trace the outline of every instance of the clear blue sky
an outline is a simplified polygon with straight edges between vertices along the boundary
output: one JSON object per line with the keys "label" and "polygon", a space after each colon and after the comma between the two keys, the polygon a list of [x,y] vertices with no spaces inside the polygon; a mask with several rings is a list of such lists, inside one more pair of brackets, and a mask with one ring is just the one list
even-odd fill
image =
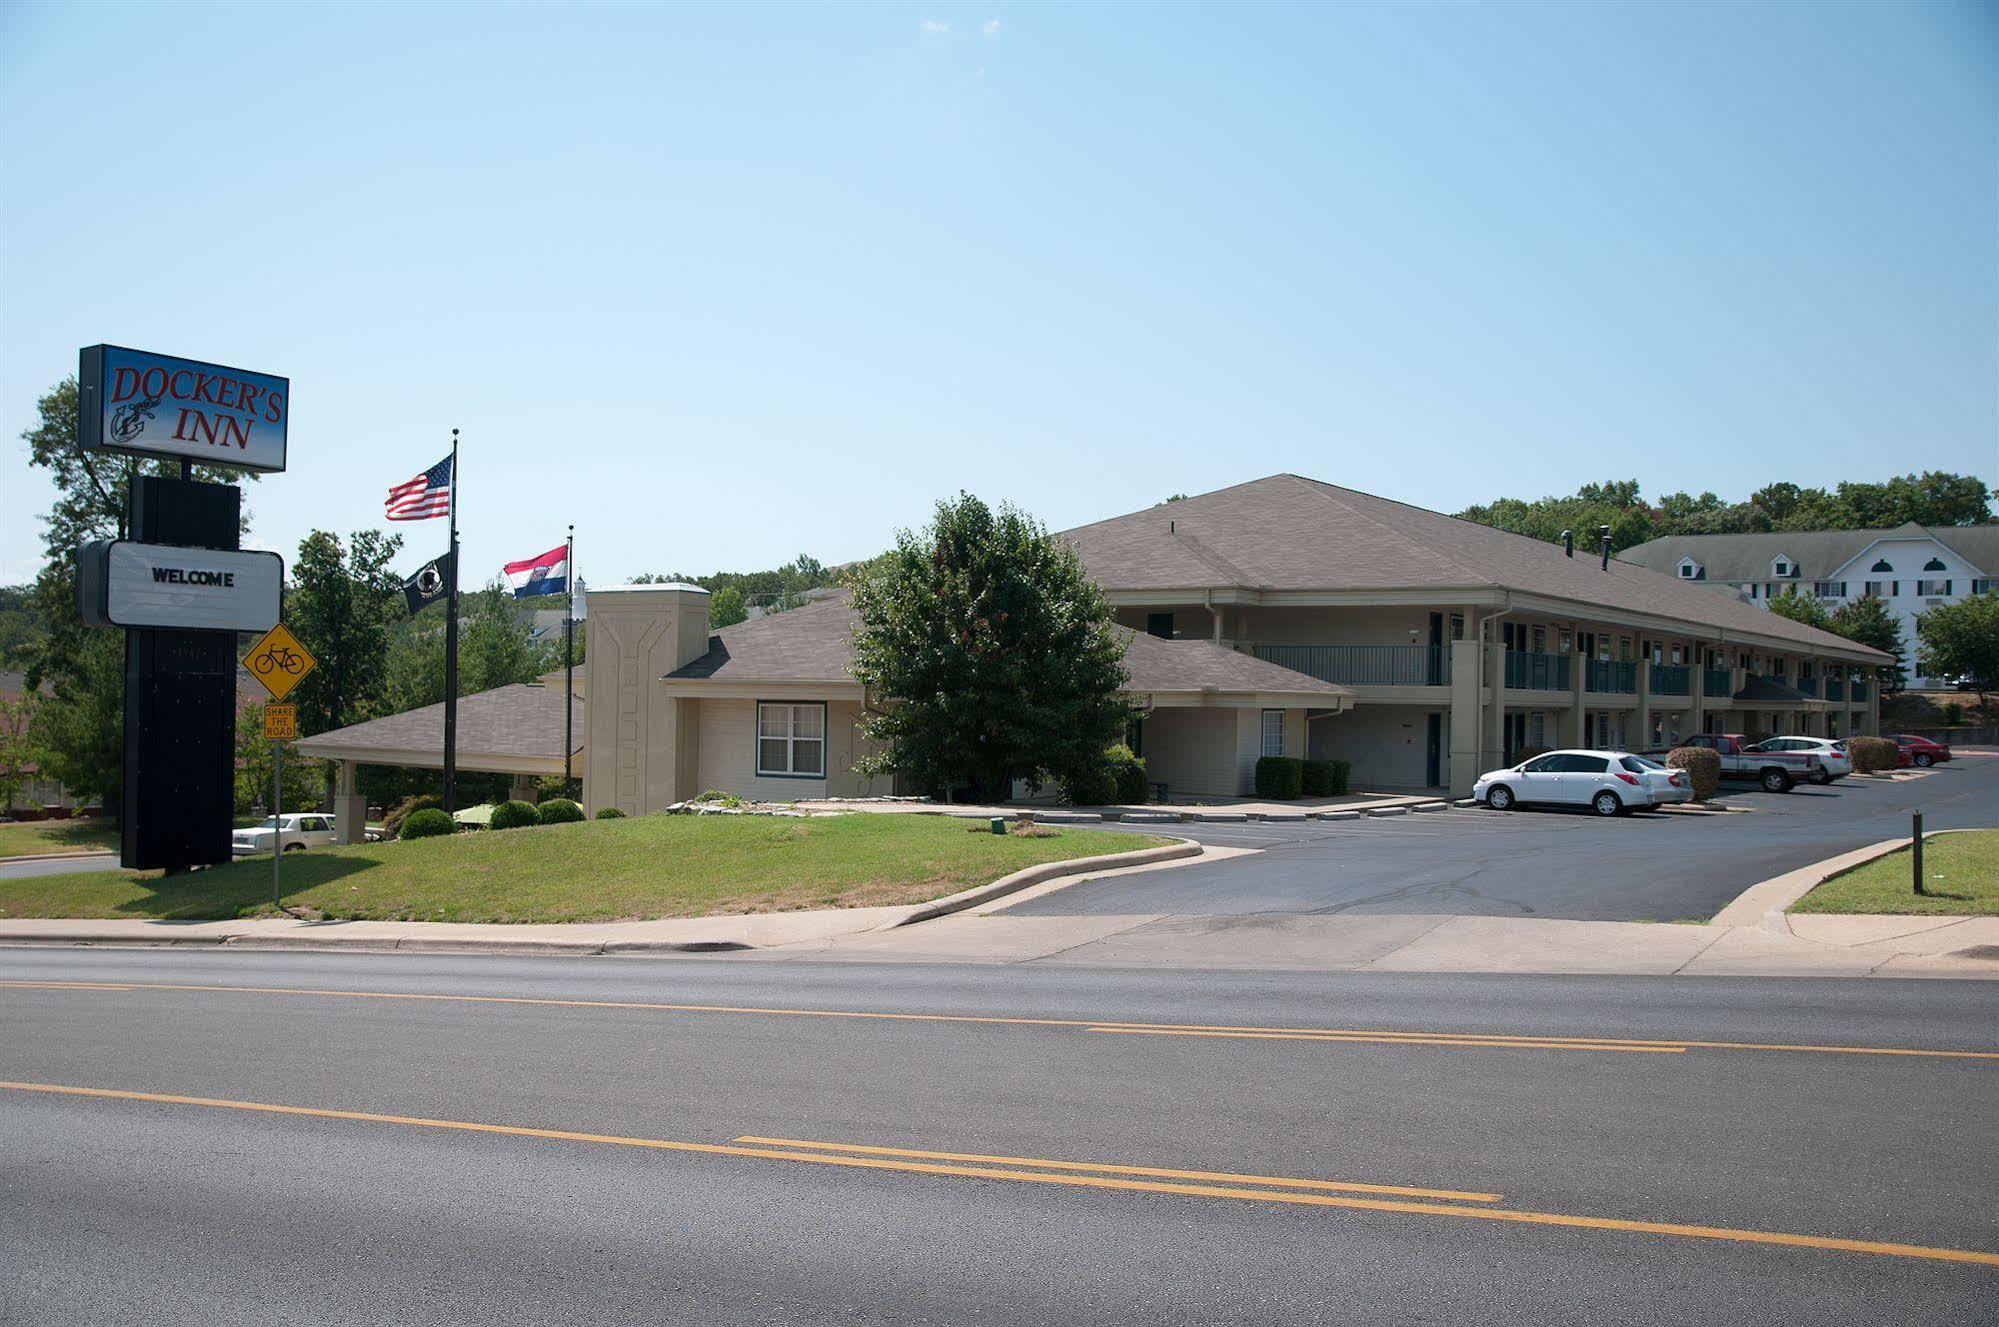
{"label": "clear blue sky", "polygon": [[[1777,478],[1823,484],[1933,467],[1999,477],[1999,8],[1990,4],[1257,8],[966,6],[483,9],[472,6],[13,6],[0,12],[0,580],[32,576],[46,492],[15,437],[82,345],[105,340],[291,376],[293,469],[251,489],[256,543],[290,552],[306,530],[379,525],[385,488],[427,466],[464,429],[468,580],[552,545],[574,520],[585,579],[864,557],[957,488],[1019,502],[1057,528],[1286,469],[1440,508],[1619,477],[1738,496]],[[410,569],[444,541],[435,522],[411,526]]]}

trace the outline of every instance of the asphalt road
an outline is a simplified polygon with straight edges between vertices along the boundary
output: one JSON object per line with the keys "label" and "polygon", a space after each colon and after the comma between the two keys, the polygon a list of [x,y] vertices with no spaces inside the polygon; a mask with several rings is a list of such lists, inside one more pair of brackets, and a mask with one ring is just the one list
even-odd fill
{"label": "asphalt road", "polygon": [[1846,779],[1828,788],[1801,787],[1788,794],[1731,791],[1724,800],[1753,810],[1739,815],[1641,814],[1607,820],[1581,810],[1527,810],[1500,814],[1479,807],[1372,821],[1180,825],[1173,831],[1218,844],[1263,849],[1256,854],[1172,870],[1089,881],[1005,909],[1008,915],[1148,914],[1241,915],[1262,913],[1483,915],[1630,921],[1705,921],[1750,884],[1909,831],[1911,811],[1922,810],[1927,830],[1999,826],[1999,755],[1968,755],[1917,779],[1892,782]]}
{"label": "asphalt road", "polygon": [[[1951,1259],[1939,1249],[1999,1254],[1999,1059],[1775,1048],[1999,1051],[1999,991],[1990,984],[1192,973],[665,961],[0,949],[0,1004],[0,1320],[27,1323],[1409,1323],[1953,1323],[1990,1320],[1999,1262]],[[1320,1028],[1316,1040],[1215,1031]]]}

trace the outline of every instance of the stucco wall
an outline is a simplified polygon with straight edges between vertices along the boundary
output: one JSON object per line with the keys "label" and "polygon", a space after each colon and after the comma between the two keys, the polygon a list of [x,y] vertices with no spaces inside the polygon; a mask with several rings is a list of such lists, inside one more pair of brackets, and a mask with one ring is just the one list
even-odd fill
{"label": "stucco wall", "polygon": [[872,796],[887,789],[852,772],[852,764],[866,749],[856,727],[859,703],[839,700],[827,702],[827,778],[759,776],[755,771],[755,700],[709,699],[698,701],[700,741],[695,793],[715,789],[761,800],[782,801],[827,797]]}
{"label": "stucco wall", "polygon": [[1164,708],[1153,711],[1145,720],[1144,751],[1148,779],[1169,783],[1171,795],[1237,795],[1243,788],[1239,757],[1239,712],[1231,709]]}
{"label": "stucco wall", "polygon": [[[1356,790],[1377,787],[1423,788],[1427,782],[1428,710],[1406,706],[1378,706],[1362,704],[1348,713],[1312,723],[1311,758],[1344,760],[1351,763],[1350,786]],[[1449,751],[1447,730],[1444,734],[1444,751]]]}

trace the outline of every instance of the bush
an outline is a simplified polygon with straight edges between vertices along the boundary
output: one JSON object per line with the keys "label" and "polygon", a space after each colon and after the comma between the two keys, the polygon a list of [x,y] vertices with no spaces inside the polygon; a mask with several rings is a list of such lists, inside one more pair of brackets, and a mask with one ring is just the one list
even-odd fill
{"label": "bush", "polygon": [[582,808],[574,801],[562,798],[557,798],[539,803],[537,810],[538,821],[542,824],[574,823],[583,821],[585,817]]}
{"label": "bush", "polygon": [[1664,760],[1668,767],[1685,770],[1692,781],[1694,801],[1706,801],[1714,795],[1719,785],[1720,771],[1720,757],[1715,751],[1702,747],[1679,747],[1670,751]]}
{"label": "bush", "polygon": [[1072,805],[1106,805],[1118,801],[1118,789],[1116,777],[1107,763],[1098,763],[1085,770],[1061,777],[1058,781],[1063,800]]}
{"label": "bush", "polygon": [[519,800],[510,800],[497,805],[489,819],[489,828],[498,831],[530,826],[540,823],[535,804]]}
{"label": "bush", "polygon": [[1893,740],[1877,737],[1858,736],[1847,740],[1847,748],[1857,773],[1869,773],[1896,769],[1898,762],[1898,750]]}
{"label": "bush", "polygon": [[1145,762],[1122,743],[1111,745],[1105,753],[1105,761],[1114,782],[1114,800],[1123,803],[1142,803],[1147,799],[1149,789]]}
{"label": "bush", "polygon": [[1255,792],[1260,797],[1275,800],[1296,800],[1302,793],[1304,761],[1291,757],[1260,757],[1255,768]]}
{"label": "bush", "polygon": [[455,825],[451,817],[439,807],[422,807],[409,814],[401,823],[399,837],[408,840],[451,835],[455,830]]}
{"label": "bush", "polygon": [[1350,762],[1339,760],[1308,760],[1303,763],[1301,788],[1304,795],[1315,797],[1343,795],[1347,792],[1350,772]]}
{"label": "bush", "polygon": [[614,806],[607,806],[600,809],[596,814],[594,818],[598,820],[605,820],[626,818],[625,812]]}
{"label": "bush", "polygon": [[420,810],[429,809],[442,809],[442,799],[434,795],[423,794],[408,797],[389,810],[383,821],[384,839],[394,839],[400,837],[401,831],[409,816]]}

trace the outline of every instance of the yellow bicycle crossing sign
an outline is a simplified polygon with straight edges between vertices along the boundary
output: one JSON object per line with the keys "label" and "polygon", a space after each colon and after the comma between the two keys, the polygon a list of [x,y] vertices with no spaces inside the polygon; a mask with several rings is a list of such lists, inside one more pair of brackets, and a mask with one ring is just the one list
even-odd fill
{"label": "yellow bicycle crossing sign", "polygon": [[274,700],[282,701],[316,666],[316,660],[281,622],[272,628],[253,645],[243,661],[250,673],[270,694]]}

